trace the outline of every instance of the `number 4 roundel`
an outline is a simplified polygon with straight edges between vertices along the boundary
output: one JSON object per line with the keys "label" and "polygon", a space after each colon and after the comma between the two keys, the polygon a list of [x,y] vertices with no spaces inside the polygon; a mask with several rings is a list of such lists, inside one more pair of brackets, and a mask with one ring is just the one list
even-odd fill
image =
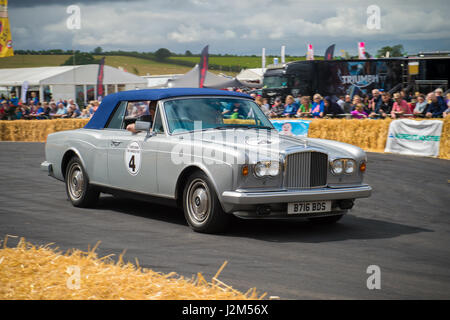
{"label": "number 4 roundel", "polygon": [[141,148],[138,142],[134,141],[127,146],[127,147],[125,151],[125,165],[127,169],[128,172],[133,176],[138,174],[140,169],[141,161]]}

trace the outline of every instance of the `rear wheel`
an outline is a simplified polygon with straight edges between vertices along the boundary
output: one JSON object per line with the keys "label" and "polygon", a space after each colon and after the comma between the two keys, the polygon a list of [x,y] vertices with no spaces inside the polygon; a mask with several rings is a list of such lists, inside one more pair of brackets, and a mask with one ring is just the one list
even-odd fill
{"label": "rear wheel", "polygon": [[73,157],[69,162],[67,166],[65,178],[66,187],[66,191],[69,199],[74,206],[79,207],[90,207],[94,205],[97,201],[99,197],[100,192],[93,186],[89,184],[89,180],[80,160],[78,157]]}
{"label": "rear wheel", "polygon": [[343,214],[338,214],[340,215],[327,216],[325,217],[309,218],[310,221],[315,224],[333,224],[339,221],[343,216]]}
{"label": "rear wheel", "polygon": [[221,206],[213,186],[208,177],[203,172],[199,171],[189,176],[185,185],[183,193],[183,208],[185,217],[189,225],[194,231],[206,233],[216,233],[226,229],[230,221],[230,215],[224,212]]}

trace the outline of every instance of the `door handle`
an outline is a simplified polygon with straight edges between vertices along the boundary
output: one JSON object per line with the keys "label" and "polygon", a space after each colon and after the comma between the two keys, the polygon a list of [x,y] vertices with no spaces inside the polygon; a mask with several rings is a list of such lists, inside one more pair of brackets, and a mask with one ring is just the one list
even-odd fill
{"label": "door handle", "polygon": [[111,145],[116,147],[120,145],[121,143],[121,141],[117,141],[113,140],[111,141]]}

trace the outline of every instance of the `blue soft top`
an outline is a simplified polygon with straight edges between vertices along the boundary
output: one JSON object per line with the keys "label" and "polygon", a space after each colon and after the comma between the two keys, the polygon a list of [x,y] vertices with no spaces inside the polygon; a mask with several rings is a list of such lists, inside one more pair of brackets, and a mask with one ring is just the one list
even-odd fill
{"label": "blue soft top", "polygon": [[91,129],[103,129],[105,126],[112,112],[120,101],[134,101],[159,100],[173,97],[192,96],[229,96],[250,98],[249,95],[237,92],[203,88],[168,88],[166,89],[149,89],[125,91],[120,92],[108,95],[103,99],[99,107],[91,119],[84,128]]}

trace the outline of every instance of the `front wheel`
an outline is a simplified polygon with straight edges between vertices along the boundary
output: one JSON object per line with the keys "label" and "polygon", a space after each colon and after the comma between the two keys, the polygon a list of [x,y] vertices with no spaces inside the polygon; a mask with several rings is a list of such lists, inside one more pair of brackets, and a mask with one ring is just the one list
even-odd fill
{"label": "front wheel", "polygon": [[76,207],[90,207],[94,205],[97,201],[99,197],[100,192],[96,188],[89,184],[89,180],[80,160],[78,157],[73,157],[69,162],[67,166],[65,178],[66,190],[68,197],[72,204]]}
{"label": "front wheel", "polygon": [[206,233],[216,233],[225,230],[229,223],[230,219],[230,215],[224,212],[219,201],[213,186],[208,177],[202,172],[199,171],[194,173],[188,178],[183,191],[183,208],[185,217],[189,225],[194,231]]}

